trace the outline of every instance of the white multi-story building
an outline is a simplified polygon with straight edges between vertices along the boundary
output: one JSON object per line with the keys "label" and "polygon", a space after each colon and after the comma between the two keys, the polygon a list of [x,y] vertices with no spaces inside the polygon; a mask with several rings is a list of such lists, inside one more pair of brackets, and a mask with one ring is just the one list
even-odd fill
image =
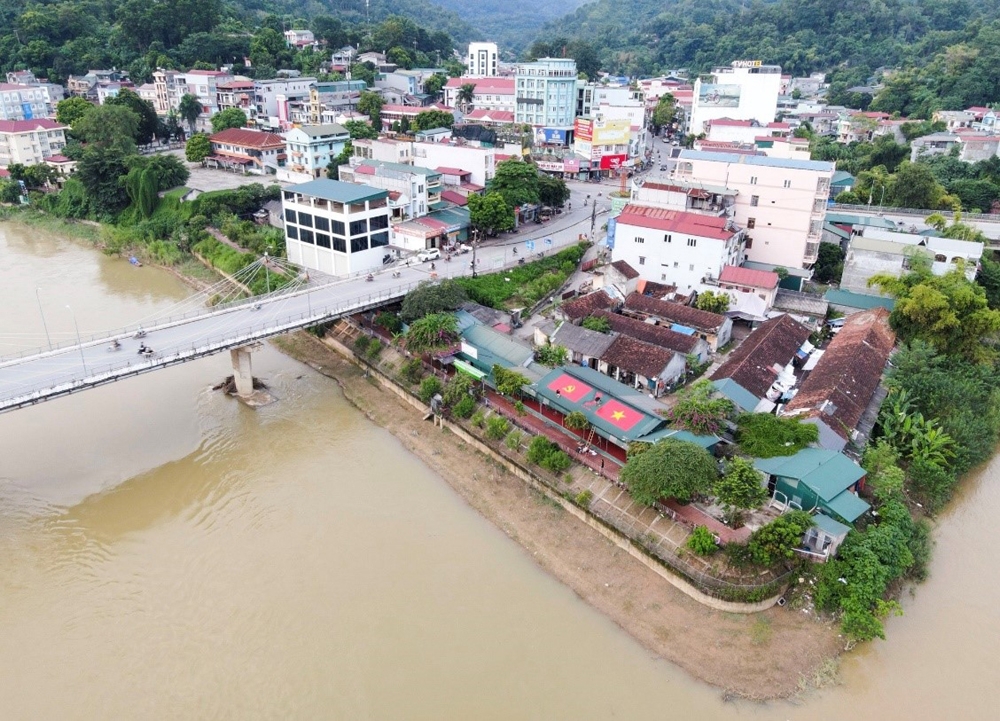
{"label": "white multi-story building", "polygon": [[50,99],[49,91],[45,87],[3,83],[0,86],[0,120],[28,120],[49,117],[54,115],[54,106]]}
{"label": "white multi-story building", "polygon": [[231,73],[222,71],[206,70],[191,70],[185,73],[178,73],[174,75],[174,94],[175,102],[179,103],[182,96],[188,94],[195,96],[202,106],[202,115],[198,120],[198,126],[205,129],[210,128],[210,118],[219,111],[218,102],[218,89],[220,84],[228,83],[235,79]]}
{"label": "white multi-story building", "polygon": [[475,87],[471,107],[476,109],[497,110],[513,113],[516,107],[515,84],[514,78],[494,77],[473,78],[462,77],[449,79],[443,89],[443,101],[446,106],[459,107],[459,94],[463,85],[469,84]]}
{"label": "white multi-story building", "polygon": [[324,174],[329,163],[341,153],[350,139],[349,132],[342,126],[335,124],[327,125],[306,125],[294,128],[285,134],[288,159],[286,168],[295,173],[304,173],[316,179]]}
{"label": "white multi-story building", "polygon": [[354,157],[377,161],[396,163],[413,163],[413,142],[389,138],[367,139],[358,138],[352,141]]}
{"label": "white multi-story building", "polygon": [[284,31],[285,42],[291,47],[299,48],[315,44],[316,40],[313,32],[306,29],[292,30]]}
{"label": "white multi-story building", "polygon": [[35,120],[0,120],[0,167],[6,167],[13,164],[34,165],[43,163],[46,158],[59,155],[66,144],[65,134],[66,126],[49,119],[42,118]]}
{"label": "white multi-story building", "polygon": [[515,76],[515,90],[516,96],[515,119],[517,123],[532,125],[535,129],[535,145],[569,145],[576,109],[577,68],[575,60],[567,58],[541,58],[534,62],[518,64]]}
{"label": "white multi-story building", "polygon": [[709,215],[630,204],[615,218],[612,256],[614,261],[624,260],[646,280],[674,285],[683,293],[701,289],[706,282],[718,279],[726,265],[739,265],[744,259],[744,231],[727,217]]}
{"label": "white multi-story building", "polygon": [[708,140],[715,141],[752,144],[759,138],[786,137],[792,133],[789,123],[775,122],[763,124],[750,120],[736,120],[729,118],[720,118],[708,121],[706,131]]}
{"label": "white multi-story building", "polygon": [[603,85],[582,80],[577,80],[577,107],[576,112],[577,116],[590,116],[602,105],[630,105],[640,93],[626,86],[613,86]]}
{"label": "white multi-story building", "polygon": [[490,42],[471,42],[469,46],[467,57],[467,70],[466,74],[469,78],[498,76],[498,47],[496,43]]}
{"label": "white multi-story building", "polygon": [[350,165],[340,165],[339,170],[340,181],[352,183],[361,183],[388,191],[390,195],[389,206],[394,220],[404,220],[425,215],[441,203],[441,192],[444,190],[442,172],[412,165],[371,161],[352,157]]}
{"label": "white multi-story building", "polygon": [[835,168],[832,162],[789,159],[752,155],[683,150],[672,173],[675,179],[723,187],[737,191],[734,217],[737,224],[746,229],[746,247],[748,260],[793,268],[808,267],[817,260],[830,186]]}
{"label": "white multi-story building", "polygon": [[334,276],[342,276],[379,268],[388,252],[389,236],[388,191],[376,188],[328,179],[319,179],[302,184],[290,186],[282,190],[282,199],[288,261]]}
{"label": "white multi-story building", "polygon": [[497,149],[490,147],[480,147],[458,144],[421,142],[412,144],[413,164],[429,169],[436,169],[442,167],[461,169],[470,173],[469,180],[475,186],[474,190],[483,189],[495,175]]}
{"label": "white multi-story building", "polygon": [[315,77],[301,77],[299,78],[281,78],[255,81],[253,104],[251,108],[251,113],[258,125],[273,128],[281,128],[287,124],[289,115],[288,110],[289,103],[295,101],[310,102],[310,91],[317,81]]}
{"label": "white multi-story building", "polygon": [[711,74],[711,82],[703,82],[700,78],[695,82],[692,107],[688,131],[696,135],[704,132],[706,123],[710,120],[724,118],[739,120],[754,120],[762,124],[772,123],[775,119],[781,83],[781,67],[773,65],[764,65],[759,61],[734,61],[730,67],[715,68]]}

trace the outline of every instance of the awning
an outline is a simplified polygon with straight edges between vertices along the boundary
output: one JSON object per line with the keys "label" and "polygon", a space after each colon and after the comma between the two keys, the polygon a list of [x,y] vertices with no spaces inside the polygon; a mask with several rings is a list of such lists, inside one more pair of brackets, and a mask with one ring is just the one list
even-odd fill
{"label": "awning", "polygon": [[854,493],[845,490],[830,500],[821,504],[851,524],[859,517],[869,510],[870,506],[856,495]]}
{"label": "awning", "polygon": [[487,374],[477,369],[467,362],[457,359],[452,362],[457,371],[458,370],[463,372],[471,376],[477,380],[483,379]]}

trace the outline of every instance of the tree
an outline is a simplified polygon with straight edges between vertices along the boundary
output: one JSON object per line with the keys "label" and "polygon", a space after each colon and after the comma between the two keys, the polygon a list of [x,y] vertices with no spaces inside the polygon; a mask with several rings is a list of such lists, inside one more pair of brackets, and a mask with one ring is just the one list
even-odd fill
{"label": "tree", "polygon": [[895,175],[888,194],[888,198],[891,204],[897,207],[908,208],[930,209],[939,208],[946,195],[945,189],[937,182],[929,168],[921,163],[911,163],[907,161],[902,163]]}
{"label": "tree", "polygon": [[659,441],[647,450],[628,459],[620,475],[621,480],[627,485],[634,500],[645,505],[650,505],[670,497],[684,503],[710,491],[718,475],[715,462],[705,450],[696,444],[669,438]]}
{"label": "tree", "polygon": [[988,255],[984,255],[980,261],[980,266],[976,278],[976,282],[983,288],[986,295],[989,307],[995,310],[1000,308],[1000,264],[992,259]]}
{"label": "tree", "polygon": [[581,326],[586,329],[606,334],[611,331],[611,325],[607,318],[600,316],[589,316],[582,321]]}
{"label": "tree", "polygon": [[590,425],[590,424],[585,414],[579,411],[574,411],[565,416],[563,424],[568,429],[579,431],[585,431]]}
{"label": "tree", "polygon": [[227,129],[245,127],[247,122],[247,117],[242,109],[233,107],[222,110],[211,118],[212,132],[217,133]]}
{"label": "tree", "polygon": [[819,247],[818,258],[814,270],[814,279],[820,283],[836,283],[840,281],[843,271],[843,263],[846,255],[839,244],[824,242],[820,242]]}
{"label": "tree", "polygon": [[724,475],[717,479],[714,486],[714,493],[719,501],[727,510],[736,509],[751,509],[759,507],[768,497],[768,492],[762,481],[762,475],[753,465],[750,461],[740,457],[735,457],[727,464]]}
{"label": "tree", "polygon": [[719,434],[723,431],[727,420],[733,415],[735,408],[733,402],[716,392],[711,382],[707,380],[700,380],[678,394],[678,401],[665,415],[673,425],[699,435]]}
{"label": "tree", "polygon": [[194,133],[188,140],[185,147],[185,156],[188,162],[201,163],[211,152],[211,144],[208,136],[203,133]]}
{"label": "tree", "polygon": [[381,127],[381,120],[380,116],[384,101],[382,97],[376,93],[367,90],[361,91],[358,102],[357,107],[358,112],[368,115],[374,127]]}
{"label": "tree", "polygon": [[470,194],[467,198],[471,224],[485,234],[491,236],[495,235],[499,231],[513,230],[515,224],[513,211],[499,192],[490,192],[485,195]]}
{"label": "tree", "polygon": [[700,293],[697,298],[695,303],[695,307],[702,310],[718,314],[722,314],[729,310],[730,304],[730,296],[723,291],[715,292],[707,290]]}
{"label": "tree", "polygon": [[414,119],[411,125],[412,130],[416,131],[436,129],[437,128],[451,128],[454,122],[454,117],[450,112],[435,110],[421,111]]}
{"label": "tree", "polygon": [[531,383],[524,375],[516,371],[505,368],[499,365],[494,365],[491,370],[494,380],[495,388],[501,395],[510,396],[516,396],[520,391],[522,387]]}
{"label": "tree", "polygon": [[666,93],[659,99],[656,107],[653,112],[651,122],[654,128],[658,130],[659,128],[672,125],[676,117],[676,100],[672,94]]}
{"label": "tree", "polygon": [[872,277],[868,282],[898,299],[890,317],[891,326],[904,341],[924,340],[943,353],[963,356],[975,362],[988,360],[995,356],[995,349],[983,341],[995,337],[1000,328],[1000,312],[989,307],[985,291],[981,286],[967,280],[961,265],[941,276],[933,275],[926,260],[914,257],[911,262],[911,272],[899,278],[886,274],[879,274]]}
{"label": "tree", "polygon": [[539,194],[538,173],[534,165],[515,159],[511,159],[497,163],[494,177],[488,183],[489,194],[500,193],[509,208],[513,209],[523,205],[539,203]]}
{"label": "tree", "polygon": [[405,296],[402,305],[400,316],[404,322],[409,323],[427,315],[447,312],[456,310],[464,303],[468,301],[468,297],[464,289],[456,280],[447,279],[436,284],[429,282],[423,282]]}
{"label": "tree", "polygon": [[460,87],[455,99],[463,113],[468,113],[474,100],[475,92],[475,83],[463,83]]}
{"label": "tree", "polygon": [[199,117],[203,113],[203,108],[198,98],[194,95],[188,93],[182,96],[177,109],[180,116],[188,125],[190,132],[194,134],[196,124]]}
{"label": "tree", "polygon": [[424,92],[433,96],[439,96],[448,79],[446,75],[441,73],[435,73],[424,81]]}
{"label": "tree", "polygon": [[85,114],[96,106],[81,97],[71,97],[60,101],[57,105],[56,114],[56,120],[63,125],[72,126]]}
{"label": "tree", "polygon": [[379,135],[378,130],[368,123],[358,120],[349,120],[344,125],[345,129],[349,132],[351,139],[377,139]]}
{"label": "tree", "polygon": [[329,179],[335,180],[339,180],[339,167],[343,165],[349,164],[350,159],[353,155],[353,143],[349,140],[345,145],[341,152],[329,162],[326,168],[326,174]]}
{"label": "tree", "polygon": [[804,533],[815,524],[810,515],[803,511],[790,511],[780,516],[753,533],[748,544],[748,548],[755,563],[761,566],[768,567],[782,561],[794,558],[794,549],[800,545]]}
{"label": "tree", "polygon": [[99,145],[107,147],[115,147],[129,154],[135,153],[135,141],[140,121],[139,116],[127,107],[104,104],[93,108],[79,118],[73,128],[74,134],[81,140],[89,145]]}
{"label": "tree", "polygon": [[431,313],[411,323],[406,333],[404,341],[407,350],[419,353],[446,347],[457,342],[459,335],[456,315],[449,313]]}
{"label": "tree", "polygon": [[539,200],[543,206],[558,207],[562,207],[570,197],[571,193],[564,180],[561,178],[544,174],[539,174],[538,178]]}
{"label": "tree", "polygon": [[567,350],[563,346],[548,344],[538,347],[535,351],[535,358],[537,362],[550,367],[557,367],[561,366],[567,362]]}
{"label": "tree", "polygon": [[766,413],[742,413],[737,420],[736,440],[745,454],[758,458],[766,458],[792,455],[818,440],[819,436],[818,426],[793,417],[779,417]]}
{"label": "tree", "polygon": [[142,146],[149,145],[154,140],[159,124],[159,119],[153,106],[150,102],[139,97],[137,93],[127,88],[122,88],[117,95],[107,100],[105,105],[119,106],[127,108],[138,116],[139,121],[134,138],[136,144]]}

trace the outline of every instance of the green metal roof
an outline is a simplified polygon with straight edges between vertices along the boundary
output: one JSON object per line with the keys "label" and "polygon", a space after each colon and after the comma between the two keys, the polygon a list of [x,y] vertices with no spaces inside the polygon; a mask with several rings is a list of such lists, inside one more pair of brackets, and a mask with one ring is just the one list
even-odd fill
{"label": "green metal roof", "polygon": [[382,168],[405,174],[418,175],[422,175],[428,178],[440,177],[442,174],[436,170],[414,165],[369,159],[363,159],[357,164],[377,168]]}
{"label": "green metal roof", "polygon": [[844,239],[850,239],[851,233],[840,228],[832,223],[828,222],[824,223],[823,230]]}
{"label": "green metal roof", "polygon": [[839,170],[834,172],[831,183],[831,185],[853,185],[856,180],[854,176],[846,171]]}
{"label": "green metal roof", "polygon": [[830,500],[824,502],[825,507],[848,522],[852,523],[870,508],[869,504],[850,491],[844,491]]}
{"label": "green metal roof", "polygon": [[841,289],[830,289],[824,295],[824,299],[831,304],[866,310],[876,307],[883,307],[890,311],[894,310],[895,300],[891,298],[861,294]]}
{"label": "green metal roof", "polygon": [[896,229],[896,223],[883,217],[864,216],[846,213],[828,211],[826,214],[826,222],[833,223],[839,223],[852,225],[861,225]]}
{"label": "green metal roof", "polygon": [[799,480],[811,489],[825,502],[829,502],[865,476],[865,470],[839,452],[817,448],[806,448],[791,456],[754,460],[755,467],[768,474]]}
{"label": "green metal roof", "polygon": [[738,383],[730,378],[724,378],[712,382],[715,387],[720,393],[733,402],[742,410],[748,412],[752,412],[760,402],[758,398]]}
{"label": "green metal roof", "polygon": [[465,341],[476,349],[475,365],[482,369],[489,370],[496,364],[506,367],[519,367],[525,365],[532,359],[534,354],[532,349],[513,340],[509,337],[483,325],[473,324],[461,331],[462,336]]}
{"label": "green metal roof", "polygon": [[843,524],[827,515],[819,512],[812,517],[819,529],[831,536],[838,537],[845,534],[850,530],[849,526]]}
{"label": "green metal roof", "polygon": [[388,191],[375,188],[370,186],[343,182],[324,178],[286,187],[283,192],[291,192],[341,203],[359,203],[368,200],[376,200],[388,197]]}

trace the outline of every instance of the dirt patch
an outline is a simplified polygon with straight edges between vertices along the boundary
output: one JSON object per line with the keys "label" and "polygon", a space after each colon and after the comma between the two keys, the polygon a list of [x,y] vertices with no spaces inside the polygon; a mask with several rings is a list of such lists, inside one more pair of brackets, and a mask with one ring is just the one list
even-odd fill
{"label": "dirt patch", "polygon": [[422,421],[420,414],[313,336],[300,332],[274,340],[276,346],[338,382],[349,400],[376,423],[393,433],[404,445],[452,486],[468,503],[517,542],[543,567],[615,622],[642,645],[704,681],[741,697],[764,700],[795,695],[823,676],[841,647],[834,627],[800,611],[776,607],[759,614],[733,614],[714,611],[689,598],[600,535],[451,434]]}

